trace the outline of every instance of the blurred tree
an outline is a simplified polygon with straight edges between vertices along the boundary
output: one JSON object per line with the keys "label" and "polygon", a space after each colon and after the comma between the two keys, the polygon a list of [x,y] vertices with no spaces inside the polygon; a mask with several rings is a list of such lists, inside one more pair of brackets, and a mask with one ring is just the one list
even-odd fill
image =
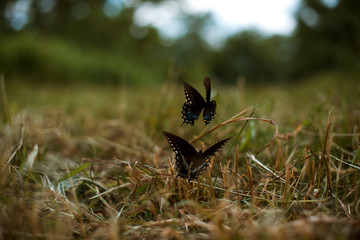
{"label": "blurred tree", "polygon": [[95,19],[101,16],[106,16],[109,18],[115,18],[119,16],[122,11],[127,8],[136,8],[144,2],[151,2],[160,3],[167,0],[138,0],[134,1],[112,0],[60,0],[62,1],[56,0],[2,0],[0,3],[0,15],[3,22],[0,26],[1,32],[7,32],[23,30],[30,28],[45,31],[56,32],[60,31],[62,33],[70,29],[67,28],[81,20],[93,18]]}
{"label": "blurred tree", "polygon": [[316,0],[304,0],[301,5],[296,15],[298,24],[293,39],[296,45],[296,51],[291,69],[293,76],[302,76],[312,74],[321,71],[353,67],[355,66],[360,67],[360,1],[356,0],[340,0],[336,1]]}
{"label": "blurred tree", "polygon": [[[125,7],[122,0],[106,0],[102,1],[92,0],[65,0],[61,1],[51,0],[40,0],[38,1],[24,0],[5,1],[1,3],[0,9],[7,24],[2,25],[1,31],[8,33],[20,31],[32,31],[42,36],[51,36],[82,44],[82,46],[87,45],[94,47],[107,48],[123,44],[127,48],[129,43],[135,42],[140,38],[132,36],[129,30],[133,23],[133,17],[136,7]],[[157,34],[150,35],[155,38],[153,43],[158,43]],[[23,8],[21,13],[16,12]],[[137,1],[138,5],[142,1]],[[143,37],[147,37],[145,33]]]}
{"label": "blurred tree", "polygon": [[[147,0],[1,0],[0,5],[0,70],[7,75],[18,75],[33,76],[38,80],[46,81],[50,79],[56,81],[67,79],[71,81],[117,82],[142,83],[160,82],[165,79],[170,65],[180,70],[185,78],[200,79],[206,75],[215,76],[227,83],[235,82],[238,77],[243,77],[250,83],[284,81],[294,77],[300,77],[323,71],[352,67],[360,67],[359,52],[360,44],[360,0],[304,0],[295,16],[298,22],[296,31],[292,37],[282,36],[274,36],[266,37],[256,32],[246,31],[231,36],[220,50],[213,50],[205,38],[205,33],[213,23],[213,18],[210,14],[200,15],[190,15],[185,12],[180,22],[184,27],[183,34],[176,39],[165,39],[152,25],[144,26],[135,25],[134,17],[137,10]],[[154,6],[169,0],[152,0]]]}
{"label": "blurred tree", "polygon": [[210,47],[208,43],[204,40],[202,32],[211,24],[213,19],[211,14],[199,15],[194,15],[184,14],[182,18],[186,32],[183,36],[180,37],[176,40],[171,48],[172,53],[171,58],[177,68],[183,72],[183,77],[187,78],[191,76],[197,79],[201,79],[208,74],[208,68],[206,59],[208,58],[210,51]]}
{"label": "blurred tree", "polygon": [[[130,82],[150,81],[163,78],[164,73],[169,65],[165,47],[160,44],[158,32],[150,26],[144,27],[137,26],[133,23],[134,11],[143,1],[134,1],[126,6],[123,0],[65,0],[61,1],[51,0],[41,0],[37,1],[25,0],[1,1],[0,10],[1,16],[5,24],[1,24],[0,33],[7,37],[2,39],[3,43],[0,53],[3,57],[0,61],[0,70],[11,73],[31,74],[35,73],[44,75],[41,79],[56,78],[70,78],[79,80],[79,78],[92,78],[92,80],[102,82],[106,81],[117,82],[121,79]],[[52,45],[39,46],[47,42]],[[62,74],[56,68],[63,69]],[[149,65],[158,64],[155,68]],[[10,53],[9,46],[13,49]],[[49,66],[51,62],[55,66]],[[97,58],[99,60],[91,62]],[[71,66],[70,62],[74,62]]]}
{"label": "blurred tree", "polygon": [[288,37],[274,36],[267,38],[256,32],[250,31],[245,31],[229,38],[221,51],[212,55],[210,60],[211,72],[217,77],[228,83],[235,82],[238,77],[245,78],[248,82],[253,83],[279,81],[285,79],[287,74],[287,67],[289,59],[291,58],[288,46]]}

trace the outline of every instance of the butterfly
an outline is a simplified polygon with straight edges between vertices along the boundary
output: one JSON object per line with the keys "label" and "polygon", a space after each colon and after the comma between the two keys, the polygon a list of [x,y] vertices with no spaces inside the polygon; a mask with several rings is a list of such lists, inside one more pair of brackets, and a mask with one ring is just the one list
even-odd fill
{"label": "butterfly", "polygon": [[206,77],[204,80],[204,84],[206,91],[206,98],[205,100],[197,90],[187,83],[183,82],[186,101],[182,108],[182,117],[184,120],[182,126],[184,123],[192,125],[197,121],[202,110],[203,110],[203,120],[206,125],[210,123],[214,118],[216,107],[216,101],[214,100],[210,101],[211,89],[211,85],[210,78]]}
{"label": "butterfly", "polygon": [[216,152],[222,148],[222,146],[231,138],[227,138],[213,145],[203,152],[202,150],[198,151],[195,150],[194,147],[185,140],[173,134],[163,131],[163,133],[170,145],[172,149],[175,153],[175,167],[178,172],[177,176],[188,179],[190,181],[198,178],[199,175],[206,169],[209,164],[210,160],[210,156],[214,156]]}

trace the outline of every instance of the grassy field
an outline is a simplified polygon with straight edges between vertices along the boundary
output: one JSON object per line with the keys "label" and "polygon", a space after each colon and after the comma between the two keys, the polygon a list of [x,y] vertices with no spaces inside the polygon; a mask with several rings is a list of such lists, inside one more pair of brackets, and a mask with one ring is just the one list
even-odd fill
{"label": "grassy field", "polygon": [[[1,88],[0,171],[0,239],[193,239],[360,239],[360,89],[357,77],[344,75],[323,75],[295,85],[281,86],[248,87],[243,83],[226,87],[215,81],[212,85],[218,107],[214,121],[206,127],[200,121],[193,126],[182,126],[181,107],[185,100],[181,85],[169,80],[161,86],[134,89],[129,87],[44,86],[6,82],[6,90]],[[234,136],[212,160],[211,165],[197,181],[189,183],[178,178],[172,164],[174,155],[160,130],[168,131],[193,142],[196,149],[205,149],[217,141],[230,136]],[[188,81],[204,94],[202,81]]]}

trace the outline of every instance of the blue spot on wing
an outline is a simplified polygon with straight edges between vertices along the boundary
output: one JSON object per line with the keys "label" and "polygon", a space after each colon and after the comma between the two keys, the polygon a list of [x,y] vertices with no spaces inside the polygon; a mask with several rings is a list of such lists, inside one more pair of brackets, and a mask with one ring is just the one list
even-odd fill
{"label": "blue spot on wing", "polygon": [[206,125],[210,123],[214,118],[216,111],[216,101],[214,100],[210,102],[206,104],[206,105],[203,112],[203,117],[205,124]]}

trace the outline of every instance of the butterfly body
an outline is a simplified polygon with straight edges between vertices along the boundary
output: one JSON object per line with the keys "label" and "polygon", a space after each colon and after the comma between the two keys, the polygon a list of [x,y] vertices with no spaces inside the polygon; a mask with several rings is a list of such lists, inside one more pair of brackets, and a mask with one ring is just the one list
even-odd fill
{"label": "butterfly body", "polygon": [[204,84],[206,91],[206,99],[204,99],[198,91],[186,82],[183,82],[185,96],[187,101],[184,104],[182,110],[182,117],[184,120],[182,124],[188,124],[193,125],[197,121],[202,110],[203,110],[203,120],[206,125],[210,123],[214,118],[216,111],[216,100],[210,101],[211,87],[210,78],[204,78]]}
{"label": "butterfly body", "polygon": [[166,132],[162,132],[168,141],[172,149],[175,153],[175,167],[178,172],[178,176],[189,180],[193,180],[197,178],[208,166],[210,161],[210,156],[213,156],[230,138],[225,139],[215,144],[203,152],[203,150],[197,151],[185,140],[173,134]]}

